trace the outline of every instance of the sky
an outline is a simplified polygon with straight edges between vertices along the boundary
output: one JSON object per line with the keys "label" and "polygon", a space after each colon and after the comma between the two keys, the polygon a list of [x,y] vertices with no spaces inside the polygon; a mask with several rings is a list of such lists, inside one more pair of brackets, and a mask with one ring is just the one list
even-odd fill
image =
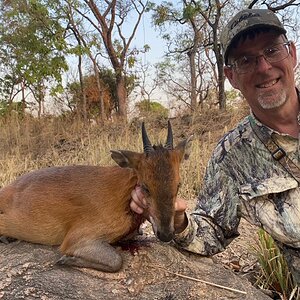
{"label": "sky", "polygon": [[[139,26],[136,34],[132,42],[131,47],[132,48],[136,47],[137,49],[141,49],[144,45],[148,44],[150,46],[150,50],[145,53],[140,55],[141,62],[144,64],[150,63],[149,64],[153,65],[161,61],[162,61],[166,48],[165,41],[160,37],[159,32],[151,23],[151,15],[148,13],[143,15],[141,22]],[[153,99],[162,103],[166,104],[167,100],[166,98],[167,96],[165,93],[157,89],[157,90],[153,92]],[[152,72],[150,72],[149,77],[154,76]],[[128,35],[132,31],[131,27]]]}
{"label": "sky", "polygon": [[[155,26],[151,24],[151,13],[145,13],[142,18],[140,25],[139,25],[137,33],[132,45],[134,45],[138,48],[145,44],[149,44],[151,48],[149,52],[147,53],[146,54],[146,59],[150,62],[158,62],[162,57],[164,53],[165,44],[161,37],[159,37],[159,31],[153,27]],[[157,3],[162,2],[160,1],[153,1]]]}

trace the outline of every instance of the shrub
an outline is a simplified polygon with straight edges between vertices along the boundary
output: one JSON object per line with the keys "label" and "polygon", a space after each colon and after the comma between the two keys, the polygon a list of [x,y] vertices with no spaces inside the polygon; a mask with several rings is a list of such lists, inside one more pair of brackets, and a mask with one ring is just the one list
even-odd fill
{"label": "shrub", "polygon": [[139,110],[140,116],[143,117],[151,115],[151,116],[156,117],[160,117],[167,118],[169,112],[167,108],[166,108],[161,104],[155,101],[154,101],[143,100],[137,103],[136,102],[136,106]]}
{"label": "shrub", "polygon": [[287,263],[279,249],[270,235],[263,230],[261,228],[258,232],[259,239],[257,244],[254,248],[255,252],[257,256],[260,267],[259,274],[257,280],[256,285],[261,288],[270,290],[275,293],[283,300],[294,300],[298,299],[299,295],[299,289],[293,279],[291,272],[289,271]]}

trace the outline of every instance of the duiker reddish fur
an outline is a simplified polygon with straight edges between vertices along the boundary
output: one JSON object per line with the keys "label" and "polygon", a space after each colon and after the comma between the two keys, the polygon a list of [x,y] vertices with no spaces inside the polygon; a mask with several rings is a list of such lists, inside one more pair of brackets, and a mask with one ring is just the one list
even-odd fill
{"label": "duiker reddish fur", "polygon": [[60,245],[60,250],[63,255],[58,263],[68,265],[93,268],[104,271],[115,272],[122,267],[122,257],[111,244],[123,239],[136,230],[144,220],[130,210],[129,205],[132,191],[137,184],[141,186],[144,192],[149,208],[150,219],[156,236],[163,241],[171,241],[174,234],[174,205],[180,180],[179,173],[179,166],[182,159],[188,157],[187,149],[189,148],[190,138],[180,143],[174,149],[171,126],[169,122],[168,131],[167,145],[152,146],[149,140],[143,123],[142,130],[144,153],[139,153],[128,151],[112,151],[111,156],[119,166],[83,166],[83,165],[47,168],[31,172],[20,177],[10,184],[0,190],[0,236],[10,237],[30,242],[51,245]]}

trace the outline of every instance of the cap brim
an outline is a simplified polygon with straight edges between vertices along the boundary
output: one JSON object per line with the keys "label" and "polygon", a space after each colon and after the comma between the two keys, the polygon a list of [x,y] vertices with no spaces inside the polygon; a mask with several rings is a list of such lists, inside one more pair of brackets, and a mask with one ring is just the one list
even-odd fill
{"label": "cap brim", "polygon": [[275,25],[265,24],[253,24],[242,30],[235,36],[233,38],[227,48],[224,54],[225,64],[227,64],[228,57],[228,53],[233,43],[240,37],[248,31],[259,28],[268,28],[273,29],[283,34],[286,34],[286,30],[283,28]]}

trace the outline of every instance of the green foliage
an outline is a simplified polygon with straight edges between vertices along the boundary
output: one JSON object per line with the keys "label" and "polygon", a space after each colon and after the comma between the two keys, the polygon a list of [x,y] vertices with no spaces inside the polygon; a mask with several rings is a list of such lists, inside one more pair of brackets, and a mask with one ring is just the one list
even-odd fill
{"label": "green foliage", "polygon": [[[110,92],[113,98],[117,101],[117,97],[116,90],[117,92],[116,80],[116,76],[115,72],[111,69],[107,68],[101,68],[100,72],[100,76],[104,83],[109,86]],[[128,95],[133,91],[135,84],[135,79],[134,75],[127,75],[125,76],[125,80],[126,90]]]}
{"label": "green foliage", "polygon": [[[100,79],[103,88],[107,91],[107,96],[109,93],[109,97],[106,98],[106,105],[116,110],[117,108],[117,97],[116,90],[117,92],[116,79],[116,74],[111,69],[103,68],[99,71]],[[99,90],[98,90],[96,82],[95,75],[91,73],[83,77],[84,87],[86,90],[87,96],[87,100],[89,103],[89,96],[92,95],[94,104],[87,107],[89,115],[95,117],[99,114],[99,105],[96,104],[94,98],[98,97]],[[80,106],[82,102],[81,89],[80,82],[76,80],[67,85],[66,90],[65,90],[68,95],[69,100],[69,106],[74,112],[79,104]],[[129,93],[133,90],[135,83],[135,76],[125,76],[125,83],[127,92]]]}
{"label": "green foliage", "polygon": [[183,9],[183,18],[187,20],[194,18],[199,14],[200,6],[200,4],[198,3],[195,3],[191,4],[187,4]]}
{"label": "green foliage", "polygon": [[139,109],[140,115],[141,116],[147,116],[151,115],[156,117],[160,117],[167,118],[169,112],[167,108],[166,108],[161,104],[155,101],[142,100],[134,105]]}
{"label": "green foliage", "polygon": [[9,103],[6,101],[2,100],[1,102],[0,100],[0,117],[9,117],[13,111],[15,113],[19,116],[23,116],[23,112],[22,103],[20,102],[13,102]]}
{"label": "green foliage", "polygon": [[149,51],[150,51],[151,48],[149,44],[145,44],[143,48],[144,48],[143,51],[143,53],[145,53]]}
{"label": "green foliage", "polygon": [[128,66],[129,68],[133,68],[136,62],[136,57],[134,56],[130,56],[127,58]]}
{"label": "green foliage", "polygon": [[155,6],[152,8],[154,12],[153,17],[153,23],[157,26],[161,26],[165,24],[166,22],[171,20],[179,16],[179,12],[175,9],[173,4],[172,2],[164,1],[163,0],[162,4]]}
{"label": "green foliage", "polygon": [[0,76],[0,101],[2,100],[6,100],[9,96],[12,89],[14,85],[14,82],[12,76],[8,74],[7,74],[2,77],[2,79]]}
{"label": "green foliage", "polygon": [[33,0],[25,1],[14,0],[3,3],[3,9],[0,15],[0,64],[4,67],[7,74],[11,76],[13,82],[22,80],[27,86],[29,86],[54,79],[59,85],[62,80],[62,72],[66,71],[68,68],[65,58],[65,50],[67,46],[64,37],[64,29],[60,24],[58,18],[53,17],[47,3],[41,0]]}
{"label": "green foliage", "polygon": [[228,104],[234,103],[237,99],[242,97],[239,91],[235,89],[231,88],[231,89],[225,91],[226,100]]}
{"label": "green foliage", "polygon": [[282,299],[287,300],[298,299],[299,294],[295,295],[299,292],[296,285],[293,280],[292,275],[289,270],[286,262],[283,256],[271,236],[267,234],[264,230],[260,229],[258,233],[259,239],[258,243],[254,249],[256,253],[260,266],[260,272],[256,283],[259,287],[264,289],[268,289],[280,295]]}
{"label": "green foliage", "polygon": [[200,2],[193,1],[192,3],[183,3],[183,6],[180,6],[168,1],[164,1],[160,4],[152,7],[153,13],[152,19],[153,17],[153,23],[157,26],[163,26],[167,24],[167,23],[182,24],[188,23],[191,19],[195,19],[199,17],[199,12],[202,6]]}
{"label": "green foliage", "polygon": [[70,101],[69,106],[73,109],[71,110],[75,110],[78,103],[80,103],[81,99],[81,89],[79,81],[73,81],[75,82],[68,83],[65,89],[66,93],[68,94],[68,98],[70,98]]}

